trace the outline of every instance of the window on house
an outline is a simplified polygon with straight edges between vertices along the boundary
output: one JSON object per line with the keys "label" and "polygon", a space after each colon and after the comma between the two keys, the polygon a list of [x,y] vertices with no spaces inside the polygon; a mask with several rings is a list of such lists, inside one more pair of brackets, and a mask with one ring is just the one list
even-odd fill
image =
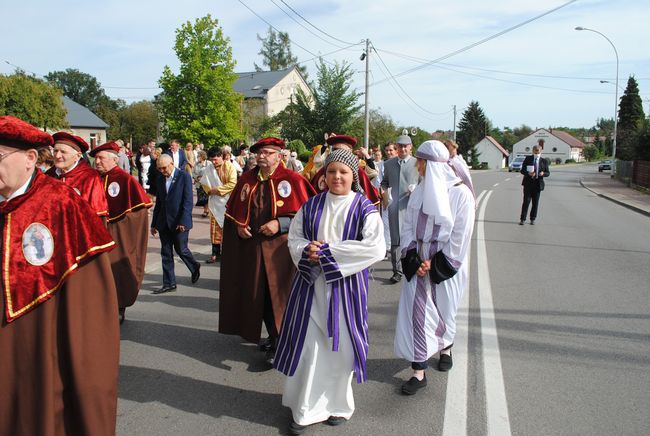
{"label": "window on house", "polygon": [[92,133],[89,135],[90,143],[90,148],[91,150],[97,146],[98,140],[97,135],[96,133]]}

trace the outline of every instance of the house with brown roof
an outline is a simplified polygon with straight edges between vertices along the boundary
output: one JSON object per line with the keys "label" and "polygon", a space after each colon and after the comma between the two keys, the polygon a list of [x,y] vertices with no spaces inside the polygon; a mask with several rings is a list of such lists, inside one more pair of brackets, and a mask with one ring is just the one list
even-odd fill
{"label": "house with brown roof", "polygon": [[506,166],[509,155],[507,150],[491,136],[486,136],[474,146],[478,153],[478,161],[482,164],[487,164],[487,169],[500,170]]}
{"label": "house with brown roof", "polygon": [[540,140],[544,140],[543,145],[542,156],[548,159],[553,163],[565,163],[568,159],[572,159],[578,162],[584,160],[583,151],[585,144],[565,131],[554,129],[537,129],[528,136],[513,145],[512,157],[529,155],[532,154],[532,147],[539,144]]}

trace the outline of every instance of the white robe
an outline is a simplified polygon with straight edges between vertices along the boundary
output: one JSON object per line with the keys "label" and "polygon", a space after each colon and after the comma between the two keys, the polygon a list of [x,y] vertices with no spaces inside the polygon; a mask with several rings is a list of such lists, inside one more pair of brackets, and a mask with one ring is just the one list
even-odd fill
{"label": "white robe", "polygon": [[[352,416],[355,406],[351,384],[354,365],[354,353],[341,302],[339,306],[339,352],[332,352],[332,339],[328,337],[327,319],[331,292],[331,285],[325,283],[324,275],[321,270],[314,284],[314,294],[306,336],[298,365],[294,375],[286,378],[282,404],[291,408],[294,421],[301,425],[308,425],[327,420],[331,416],[339,416],[348,419]],[[337,196],[328,192],[318,230],[318,240],[328,242],[330,250],[340,269],[342,276],[346,277],[363,270],[383,258],[386,249],[383,237],[383,227],[378,213],[371,213],[367,217],[362,230],[363,237],[361,241],[351,240],[341,241],[345,220],[355,194],[353,191],[348,196]],[[302,208],[291,222],[288,238],[288,244],[293,261],[297,265],[301,258],[303,250],[309,242],[303,236],[303,214]]]}
{"label": "white robe", "polygon": [[[465,184],[449,187],[449,197],[453,221],[453,227],[448,241],[436,241],[432,218],[425,215],[418,209],[409,206],[401,234],[401,246],[403,254],[417,239],[418,218],[424,230],[421,240],[417,242],[418,252],[422,259],[428,259],[440,248],[453,265],[459,266],[458,271],[454,276],[437,285],[433,284],[427,274],[423,279],[414,275],[410,282],[403,281],[399,305],[394,346],[396,355],[411,362],[423,362],[442,349],[453,343],[456,330],[456,317],[458,305],[468,285],[468,254],[473,230],[475,211],[473,194]],[[418,280],[426,293],[422,294],[422,289],[418,290]],[[435,288],[435,304],[432,292],[432,283]],[[419,311],[420,317],[414,317]],[[424,320],[423,324],[417,320]]]}

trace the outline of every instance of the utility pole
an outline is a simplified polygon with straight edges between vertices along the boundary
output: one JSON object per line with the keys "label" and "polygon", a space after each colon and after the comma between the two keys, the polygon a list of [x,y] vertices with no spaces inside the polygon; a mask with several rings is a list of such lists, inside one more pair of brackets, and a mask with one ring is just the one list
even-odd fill
{"label": "utility pole", "polygon": [[369,39],[365,39],[366,44],[365,51],[361,57],[362,62],[365,58],[365,103],[364,126],[364,148],[369,149],[369,49],[370,43]]}
{"label": "utility pole", "polygon": [[456,105],[453,105],[453,141],[456,142]]}

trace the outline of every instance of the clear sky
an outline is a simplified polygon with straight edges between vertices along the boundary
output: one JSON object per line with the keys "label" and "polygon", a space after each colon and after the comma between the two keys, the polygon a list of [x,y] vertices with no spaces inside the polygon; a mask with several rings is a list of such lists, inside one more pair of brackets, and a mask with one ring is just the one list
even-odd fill
{"label": "clear sky", "polygon": [[[614,85],[599,80],[615,81],[615,52],[604,37],[592,32],[573,30],[578,25],[603,32],[616,46],[620,59],[619,86],[624,88],[629,74],[637,77],[646,112],[650,103],[650,0],[465,0],[447,1],[425,0],[174,0],[109,0],[3,1],[3,29],[0,39],[0,74],[12,74],[15,65],[38,75],[73,67],[97,77],[111,97],[134,101],[150,98],[161,90],[156,89],[164,64],[175,70],[179,67],[173,49],[175,30],[184,22],[209,14],[218,19],[231,44],[238,72],[253,71],[253,63],[261,64],[257,34],[265,35],[269,26],[249,10],[246,5],[279,30],[289,32],[294,55],[307,66],[311,79],[315,78],[315,56],[323,55],[327,61],[350,62],[356,71],[354,86],[363,91],[365,62],[359,60],[363,47],[362,40],[368,38],[377,51],[371,52],[370,106],[390,115],[398,125],[415,125],[427,130],[451,130],[453,123],[452,105],[457,105],[458,119],[471,100],[478,101],[490,120],[500,128],[526,124],[532,127],[592,127],[598,118],[614,116]],[[430,65],[424,65],[532,19],[567,3],[564,7],[467,50]]]}

